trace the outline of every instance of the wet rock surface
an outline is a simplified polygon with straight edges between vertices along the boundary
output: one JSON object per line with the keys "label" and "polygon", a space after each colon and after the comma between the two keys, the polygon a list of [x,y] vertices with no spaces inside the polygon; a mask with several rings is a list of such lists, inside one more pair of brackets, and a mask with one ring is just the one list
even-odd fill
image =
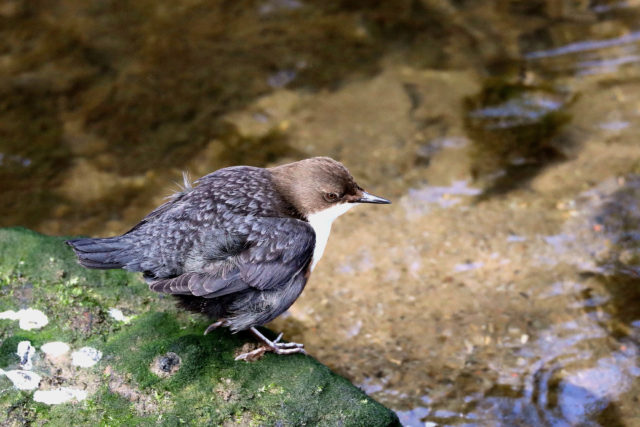
{"label": "wet rock surface", "polygon": [[[280,357],[270,354],[253,363],[233,361],[234,351],[252,338],[248,335],[232,335],[225,331],[216,331],[206,336],[202,333],[208,324],[177,311],[172,301],[149,292],[146,284],[132,275],[121,272],[92,272],[77,265],[71,252],[61,238],[49,237],[23,229],[0,229],[0,309],[18,308],[12,295],[29,282],[34,290],[32,297],[23,301],[32,310],[36,306],[49,322],[36,328],[21,328],[19,323],[10,318],[0,319],[0,409],[4,425],[49,424],[97,425],[102,423],[113,425],[237,424],[240,418],[250,424],[399,425],[396,415],[311,357],[302,356]],[[126,323],[117,318],[107,317],[89,333],[74,327],[74,318],[87,312],[106,313],[116,305],[136,315]],[[75,285],[82,286],[85,292],[62,291]]]}

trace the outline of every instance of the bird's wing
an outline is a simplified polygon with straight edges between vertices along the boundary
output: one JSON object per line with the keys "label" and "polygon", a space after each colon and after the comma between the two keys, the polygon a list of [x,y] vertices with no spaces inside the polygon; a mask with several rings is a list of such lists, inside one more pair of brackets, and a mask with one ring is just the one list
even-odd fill
{"label": "bird's wing", "polygon": [[210,253],[220,252],[223,259],[235,255],[237,251],[227,251],[225,247],[217,248],[218,242],[229,239],[233,241],[247,239],[250,233],[247,219],[259,217],[276,217],[279,213],[281,200],[273,188],[269,174],[265,169],[248,167],[232,167],[219,170],[198,180],[196,187],[186,189],[145,217],[142,221],[121,237],[120,241],[126,248],[109,258],[114,258],[126,270],[143,272],[146,279],[152,281],[174,278],[190,272],[200,272],[201,266],[193,265],[205,260],[201,252],[211,249]]}
{"label": "bird's wing", "polygon": [[[265,218],[255,217],[245,223],[247,234],[235,240],[244,242],[234,248],[239,249],[236,253],[227,252],[229,256],[224,259],[220,259],[220,249],[216,248],[218,258],[200,271],[188,271],[176,277],[157,281],[150,284],[151,289],[158,292],[173,294],[191,295],[209,298],[222,296],[251,288],[262,290],[268,290],[287,283],[311,261],[315,244],[315,234],[311,226],[306,222],[291,218]],[[202,253],[202,257],[208,257],[207,253]]]}

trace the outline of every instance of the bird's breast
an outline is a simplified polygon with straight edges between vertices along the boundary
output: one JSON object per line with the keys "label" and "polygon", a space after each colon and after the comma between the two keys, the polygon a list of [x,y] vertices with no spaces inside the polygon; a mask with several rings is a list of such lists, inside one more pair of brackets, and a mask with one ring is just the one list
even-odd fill
{"label": "bird's breast", "polygon": [[333,221],[339,216],[356,206],[355,204],[347,203],[339,204],[312,214],[308,215],[308,222],[313,227],[315,234],[315,243],[314,252],[312,258],[310,270],[313,271],[313,270],[323,254],[327,244]]}

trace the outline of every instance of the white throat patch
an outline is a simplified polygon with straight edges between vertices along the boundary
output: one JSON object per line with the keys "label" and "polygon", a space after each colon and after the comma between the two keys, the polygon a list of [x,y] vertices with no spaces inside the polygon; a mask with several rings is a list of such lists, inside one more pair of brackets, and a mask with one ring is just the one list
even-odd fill
{"label": "white throat patch", "polygon": [[323,254],[330,234],[332,224],[335,219],[357,205],[355,203],[341,203],[317,212],[313,214],[308,215],[308,221],[313,228],[315,233],[315,246],[311,266],[311,270],[313,270]]}

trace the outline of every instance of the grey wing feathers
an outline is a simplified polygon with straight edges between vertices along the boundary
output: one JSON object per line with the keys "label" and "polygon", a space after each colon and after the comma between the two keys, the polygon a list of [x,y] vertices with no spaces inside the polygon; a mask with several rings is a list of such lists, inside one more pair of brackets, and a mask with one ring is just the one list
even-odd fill
{"label": "grey wing feathers", "polygon": [[311,262],[315,243],[315,234],[312,227],[306,222],[297,219],[271,218],[262,218],[256,225],[260,231],[258,243],[247,251],[242,253],[240,257],[242,261],[239,268],[241,278],[252,287],[262,290],[272,288],[291,278],[295,274],[299,272]]}
{"label": "grey wing feathers", "polygon": [[217,297],[252,288],[260,290],[272,289],[281,285],[285,285],[311,261],[315,242],[315,234],[308,223],[296,219],[286,218],[254,218],[251,222],[251,228],[246,238],[245,249],[234,255],[230,255],[224,262],[218,259],[203,267],[203,271],[186,273],[173,278],[156,281],[150,285],[151,289],[158,292],[173,294],[191,295],[209,298]]}
{"label": "grey wing feathers", "polygon": [[150,285],[151,289],[157,292],[179,295],[190,295],[210,298],[217,297],[240,291],[247,288],[247,285],[236,277],[223,279],[209,273],[186,273],[174,278],[162,280],[155,282]]}

